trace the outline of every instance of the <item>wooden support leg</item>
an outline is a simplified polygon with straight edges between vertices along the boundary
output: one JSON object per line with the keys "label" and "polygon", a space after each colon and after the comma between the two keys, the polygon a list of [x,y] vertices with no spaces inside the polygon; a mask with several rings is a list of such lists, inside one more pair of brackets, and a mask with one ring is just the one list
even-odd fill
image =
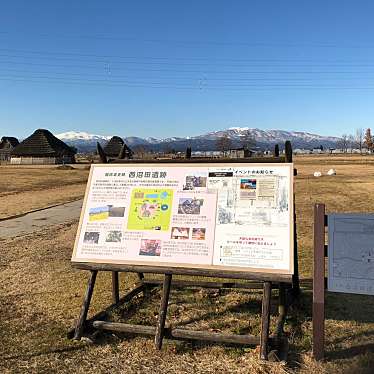
{"label": "wooden support leg", "polygon": [[260,359],[267,360],[268,356],[269,335],[270,321],[270,310],[271,294],[272,286],[271,282],[264,282],[263,290],[262,311],[262,322],[260,342]]}
{"label": "wooden support leg", "polygon": [[97,270],[92,270],[91,273],[86,292],[81,309],[79,318],[77,322],[74,335],[74,340],[78,340],[82,337],[84,330],[86,320],[90,304],[96,279],[97,274]]}
{"label": "wooden support leg", "polygon": [[116,271],[112,271],[112,297],[113,303],[118,303],[119,301],[119,273]]}
{"label": "wooden support leg", "polygon": [[292,292],[295,299],[298,299],[300,294],[300,283],[299,279],[298,258],[298,250],[297,246],[298,244],[297,235],[296,214],[295,196],[294,194],[293,199],[294,213],[293,211],[294,219],[294,250],[294,273],[292,277]]}
{"label": "wooden support leg", "polygon": [[163,286],[163,293],[159,312],[158,321],[156,329],[155,340],[155,344],[156,348],[160,350],[162,346],[162,343],[164,335],[164,330],[166,318],[168,303],[169,298],[172,275],[170,274],[165,274],[165,276]]}
{"label": "wooden support leg", "polygon": [[144,278],[144,274],[142,273],[137,273],[137,274],[139,281],[141,281],[142,282]]}
{"label": "wooden support leg", "polygon": [[276,332],[279,339],[284,333],[284,325],[286,317],[287,312],[286,297],[286,293],[285,284],[280,282],[279,287],[279,297],[278,312],[278,316],[277,327]]}
{"label": "wooden support leg", "polygon": [[325,228],[324,224],[325,218],[325,204],[316,204],[314,208],[314,253],[313,298],[313,355],[316,360],[322,360],[324,357],[324,350],[325,336],[324,332],[325,324],[325,286],[324,282],[325,272],[325,259],[324,255],[325,245]]}

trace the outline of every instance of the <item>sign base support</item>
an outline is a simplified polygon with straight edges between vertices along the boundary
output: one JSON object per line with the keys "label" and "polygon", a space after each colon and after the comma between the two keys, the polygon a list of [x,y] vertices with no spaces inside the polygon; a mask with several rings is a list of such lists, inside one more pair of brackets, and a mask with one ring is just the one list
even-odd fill
{"label": "sign base support", "polygon": [[[109,322],[105,320],[111,312],[142,292],[149,297],[149,290],[160,285],[160,280],[145,279],[144,274],[139,271],[138,275],[139,281],[133,289],[120,298],[119,287],[119,271],[112,271],[112,294],[113,304],[89,319],[87,319],[89,308],[93,293],[98,270],[91,270],[79,317],[75,328],[68,332],[68,337],[79,341],[84,335],[99,331],[113,331],[150,336],[154,336],[155,348],[161,350],[163,339],[192,340],[206,341],[221,344],[260,345],[260,359],[267,360],[271,355],[279,358],[287,354],[284,350],[288,345],[287,338],[283,329],[287,311],[287,295],[286,291],[291,285],[284,282],[275,283],[270,281],[241,283],[229,282],[224,283],[210,282],[200,282],[172,280],[172,273],[164,273],[164,278],[162,282],[162,293],[157,325],[153,326],[137,325]],[[214,333],[165,327],[169,299],[171,287],[182,287],[195,286],[212,288],[250,288],[259,289],[262,283],[263,292],[262,303],[261,332],[260,336]],[[275,334],[270,336],[271,297],[273,288],[279,288],[278,305],[278,319]]]}

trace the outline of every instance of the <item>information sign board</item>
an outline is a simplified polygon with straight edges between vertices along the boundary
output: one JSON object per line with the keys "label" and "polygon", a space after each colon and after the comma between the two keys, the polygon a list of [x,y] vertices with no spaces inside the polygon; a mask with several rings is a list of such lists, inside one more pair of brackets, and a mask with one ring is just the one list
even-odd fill
{"label": "information sign board", "polygon": [[293,274],[293,164],[240,164],[236,163],[218,164],[171,164],[157,163],[135,164],[92,165],[83,206],[72,259],[73,262],[82,262],[169,266],[242,271],[255,271]]}
{"label": "information sign board", "polygon": [[338,292],[374,295],[374,215],[360,214],[332,214],[328,216],[328,235],[329,239],[328,250],[328,291]]}

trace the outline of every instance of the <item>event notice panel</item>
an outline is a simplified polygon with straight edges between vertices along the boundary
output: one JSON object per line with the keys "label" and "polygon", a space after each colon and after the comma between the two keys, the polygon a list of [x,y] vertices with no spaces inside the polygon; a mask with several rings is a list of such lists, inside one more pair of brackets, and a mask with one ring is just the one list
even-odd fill
{"label": "event notice panel", "polygon": [[243,271],[254,271],[293,274],[293,164],[161,164],[135,164],[92,165],[81,215],[72,261],[79,262],[183,267]]}

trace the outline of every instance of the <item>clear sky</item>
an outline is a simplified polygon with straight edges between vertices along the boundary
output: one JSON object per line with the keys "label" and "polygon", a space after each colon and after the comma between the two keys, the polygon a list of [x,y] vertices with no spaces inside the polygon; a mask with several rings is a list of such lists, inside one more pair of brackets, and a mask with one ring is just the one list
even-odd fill
{"label": "clear sky", "polygon": [[374,125],[374,1],[319,0],[271,1],[221,1],[217,0],[191,1],[62,1],[2,1],[0,16],[0,135],[26,136],[37,128],[47,128],[56,133],[72,130],[108,135],[162,137],[196,135],[204,132],[237,126],[306,131],[327,135],[339,135]]}

